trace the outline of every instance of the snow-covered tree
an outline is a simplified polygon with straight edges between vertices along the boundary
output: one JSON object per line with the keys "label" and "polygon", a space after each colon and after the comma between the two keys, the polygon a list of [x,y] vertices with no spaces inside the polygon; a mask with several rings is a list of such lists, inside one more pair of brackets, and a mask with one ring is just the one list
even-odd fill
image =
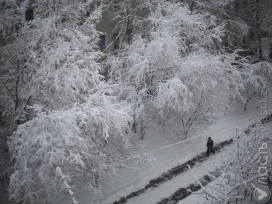
{"label": "snow-covered tree", "polygon": [[[268,23],[271,22],[271,15],[269,15],[272,11],[272,5],[270,1],[264,0],[250,1],[252,2],[244,1],[243,6],[244,14],[241,10],[241,3],[232,0],[220,1],[213,1],[207,0],[201,1],[197,0],[193,1],[191,10],[195,12],[202,12],[202,10],[207,10],[215,14],[220,20],[224,22],[225,28],[225,35],[224,39],[227,45],[231,45],[233,46],[239,41],[244,44],[246,36],[251,36],[251,41],[249,50],[256,52],[257,47],[261,60],[264,55],[268,58],[269,53],[264,53],[270,50],[271,41],[271,28]],[[238,63],[237,65],[241,72],[242,70],[242,75],[245,86],[243,93],[245,101],[244,109],[246,110],[248,102],[255,96],[260,96],[262,90],[267,89],[271,84],[271,64],[264,62],[254,64],[250,65],[248,63],[242,64]],[[250,27],[242,19],[245,18],[250,22]],[[241,50],[241,55],[244,51],[248,53],[248,50]],[[255,38],[252,32],[256,34]],[[249,32],[249,28],[252,30]]]}
{"label": "snow-covered tree", "polygon": [[271,141],[263,131],[261,125],[257,124],[258,125],[252,125],[247,129],[236,128],[234,132],[233,145],[230,151],[225,152],[221,152],[221,160],[220,164],[215,164],[221,176],[217,177],[210,174],[209,175],[213,181],[205,187],[192,171],[193,176],[201,188],[198,192],[192,192],[196,194],[202,195],[204,199],[202,203],[211,203],[216,204],[227,203],[231,201],[241,201],[243,200],[252,201],[253,197],[253,193],[256,187],[264,185],[268,185],[269,172],[272,168],[271,155]]}
{"label": "snow-covered tree", "polygon": [[254,6],[253,4],[252,13],[252,17],[251,17],[253,21],[256,25],[254,29],[253,27],[253,32],[254,30],[256,36],[255,45],[254,47],[257,48],[258,55],[260,60],[270,59],[271,61],[272,55],[272,33],[271,24],[272,16],[271,18],[272,9],[272,5],[271,1],[267,0],[256,0]]}
{"label": "snow-covered tree", "polygon": [[2,33],[3,37],[3,40],[9,33],[10,29],[15,25],[16,21],[13,20],[16,18],[16,13],[18,12],[14,12],[18,7],[15,0],[1,0],[0,3],[1,12],[0,17],[0,29]]}
{"label": "snow-covered tree", "polygon": [[[190,8],[192,12],[198,13],[202,13],[204,11],[208,11],[213,14],[216,15],[218,21],[220,21],[224,26],[225,33],[224,40],[225,43],[223,45],[228,47],[229,46],[235,46],[235,44],[239,42],[241,43],[248,33],[249,27],[242,19],[237,10],[236,6],[235,1],[231,0],[218,1],[208,0],[193,0]],[[234,9],[236,13],[233,12]]]}
{"label": "snow-covered tree", "polygon": [[224,24],[217,24],[216,17],[207,12],[201,13],[192,13],[187,4],[179,3],[162,2],[154,3],[148,7],[150,12],[146,20],[149,24],[149,39],[144,39],[139,36],[135,37],[133,43],[125,48],[119,55],[110,60],[112,78],[124,84],[123,97],[134,104],[135,112],[143,111],[145,117],[151,117],[158,125],[166,135],[175,133],[180,138],[186,137],[188,130],[195,128],[201,128],[206,127],[219,119],[230,106],[235,99],[240,98],[240,92],[243,88],[242,78],[236,68],[235,63],[237,63],[237,52],[230,54],[225,54],[221,53],[217,46],[221,44],[224,33]]}
{"label": "snow-covered tree", "polygon": [[[272,2],[269,0],[257,0],[253,1],[243,1],[243,13],[242,10],[242,2],[235,2],[235,15],[229,20],[236,19],[241,17],[247,21],[250,27],[250,31],[248,33],[248,37],[250,38],[250,42],[248,44],[244,38],[243,44],[251,46],[244,51],[251,51],[247,53],[255,55],[253,59],[254,61],[271,59],[272,55],[272,33],[271,24]],[[240,38],[239,32],[233,32],[239,36],[237,37],[236,35],[235,40]],[[232,30],[233,25],[230,26]]]}
{"label": "snow-covered tree", "polygon": [[263,93],[269,91],[272,84],[272,64],[266,61],[263,61],[248,65],[250,64],[245,65],[241,68],[240,68],[245,88],[242,93],[243,97],[245,98],[244,109],[246,112],[247,106],[247,105],[254,96],[262,97]]}
{"label": "snow-covered tree", "polygon": [[55,203],[68,191],[76,204],[76,200],[73,196],[74,183],[84,178],[88,182],[87,187],[94,191],[92,195],[96,197],[100,195],[98,188],[99,180],[116,173],[118,167],[122,166],[128,157],[142,162],[145,157],[139,157],[139,153],[144,152],[130,145],[129,138],[130,129],[128,124],[131,124],[132,119],[129,106],[117,98],[118,85],[111,83],[105,83],[100,72],[102,66],[98,61],[103,55],[98,49],[99,32],[95,28],[101,17],[102,4],[94,0],[80,0],[48,1],[38,0],[32,5],[34,9],[34,19],[31,15],[24,18],[30,2],[26,0],[21,2],[15,7],[16,15],[13,22],[19,26],[10,37],[11,42],[1,48],[1,104],[4,108],[4,112],[11,115],[11,121],[18,127],[8,139],[9,154],[13,163],[13,171],[11,175],[8,192],[10,200],[26,203],[50,202]]}

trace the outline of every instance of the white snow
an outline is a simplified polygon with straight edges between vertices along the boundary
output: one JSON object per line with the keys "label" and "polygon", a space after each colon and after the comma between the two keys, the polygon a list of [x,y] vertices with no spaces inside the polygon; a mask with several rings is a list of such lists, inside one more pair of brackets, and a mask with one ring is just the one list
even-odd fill
{"label": "white snow", "polygon": [[[186,171],[173,179],[166,182],[161,185],[153,190],[137,197],[134,199],[128,200],[127,204],[137,204],[144,203],[153,204],[157,203],[163,199],[161,198],[166,198],[170,196],[177,190],[182,187],[184,188],[188,186],[193,182],[194,182],[192,175],[190,171]],[[214,165],[214,162],[219,163],[220,161],[220,156],[221,155],[218,154],[214,155],[210,155],[210,158],[206,161],[200,164],[193,168],[192,169],[197,177],[200,178],[204,176],[210,172],[216,169]]]}
{"label": "white snow", "polygon": [[[260,116],[260,99],[255,97],[249,104],[247,111],[243,111],[243,104],[238,104],[235,111],[230,112],[216,124],[212,125],[208,129],[189,133],[190,140],[176,144],[169,144],[169,142],[159,130],[155,126],[148,130],[144,139],[144,143],[155,148],[155,156],[159,159],[159,163],[155,168],[148,165],[142,165],[140,171],[133,171],[125,168],[120,169],[119,176],[113,177],[110,183],[100,184],[104,195],[103,201],[97,202],[100,204],[108,204],[118,200],[143,187],[151,180],[161,175],[161,174],[178,165],[184,163],[195,156],[206,151],[206,139],[211,136],[215,143],[215,144],[232,138],[232,132],[235,126],[243,127],[250,121],[257,121]],[[188,186],[191,183],[195,182],[190,172],[185,172],[171,180],[164,183],[155,189],[151,189],[137,197],[129,199],[127,203],[144,204],[150,204],[155,203],[172,194],[179,188]],[[198,166],[193,168],[197,176],[201,177],[214,170],[215,168],[213,164],[215,162],[219,162],[220,158],[220,154],[211,155],[209,159],[205,161]],[[92,203],[90,193],[79,190],[79,192],[75,192],[75,198],[82,204],[88,204]],[[202,199],[195,195],[191,195],[179,203],[196,203]],[[61,204],[69,204],[72,202],[67,197]],[[134,143],[141,143],[135,134]],[[268,114],[272,114],[272,109],[268,107]],[[267,128],[270,130],[266,133],[272,132],[272,128]],[[269,100],[269,104],[271,104],[271,97]]]}

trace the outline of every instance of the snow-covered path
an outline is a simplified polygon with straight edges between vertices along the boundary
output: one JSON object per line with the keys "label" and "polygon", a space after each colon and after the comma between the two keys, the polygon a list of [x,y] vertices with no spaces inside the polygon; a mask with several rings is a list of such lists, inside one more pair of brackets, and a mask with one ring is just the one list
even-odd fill
{"label": "snow-covered path", "polygon": [[[187,196],[184,199],[176,200],[173,202],[170,203],[172,204],[200,204],[204,203],[205,197],[204,195],[198,194],[191,194]],[[270,118],[270,120],[267,124],[267,130],[261,133],[263,138],[269,138],[271,142],[272,138],[272,121]],[[244,201],[240,201],[237,203],[241,204],[257,204],[261,202],[257,202],[254,198],[251,198],[251,201],[246,200]],[[218,157],[218,155],[214,157],[216,158],[211,160],[213,160],[216,162],[220,161],[220,154]],[[265,204],[272,204],[272,197],[268,200],[270,201],[265,202]],[[233,204],[238,202],[234,200],[230,201],[227,203]],[[208,183],[208,186],[210,186],[214,184],[214,181],[212,181]],[[224,150],[230,149],[233,144],[231,144]],[[198,178],[201,178],[201,175],[198,176],[197,172],[194,174],[197,175]],[[197,167],[197,169],[203,169],[203,167]],[[209,189],[211,193],[214,190],[210,189]],[[207,163],[206,161],[203,166],[206,166],[206,162]],[[164,203],[158,203],[161,204],[166,204]],[[272,190],[271,186],[270,189]],[[185,178],[184,178],[185,180],[187,179]],[[176,201],[180,201],[178,202],[176,202]],[[198,191],[193,191],[196,192]],[[196,169],[195,167],[194,169]],[[205,170],[205,167],[204,168]]]}
{"label": "snow-covered path", "polygon": [[[168,198],[180,188],[184,188],[188,186],[194,181],[190,171],[185,171],[185,172],[174,178],[164,183],[158,187],[133,199],[127,201],[128,204],[155,204],[159,202],[164,198]],[[200,178],[211,172],[215,170],[214,162],[219,163],[220,159],[220,154],[216,153],[218,154],[212,155],[211,155],[209,159],[205,160],[206,161],[196,166],[191,170],[195,172],[195,175],[199,177]]]}
{"label": "snow-covered path", "polygon": [[[194,180],[190,171],[187,170],[176,177],[163,183],[163,184],[152,190],[134,198],[128,200],[127,204],[147,204],[168,203],[174,204],[178,202],[175,198],[174,200],[168,199],[169,201],[159,202],[166,198],[170,197],[181,188],[185,188],[194,183]],[[212,155],[208,158],[193,167],[192,170],[196,177],[201,178],[210,173],[216,170],[214,163],[220,164],[221,156],[220,152],[216,152],[216,154]],[[191,195],[189,199],[185,198],[183,202],[178,203],[181,204],[196,203],[194,199],[200,196],[196,195]],[[271,137],[272,133],[272,126],[270,125],[268,129],[265,133],[265,136]],[[223,148],[222,151],[227,151],[231,149],[232,143]],[[199,202],[204,198],[199,198]],[[271,124],[271,120],[270,122],[269,124]]]}
{"label": "snow-covered path", "polygon": [[[192,166],[196,166],[201,163],[207,160],[206,152],[204,152],[194,157],[188,161],[169,170],[163,174],[156,178],[151,180],[145,187],[138,190],[134,192],[122,199],[122,201],[117,201],[120,203],[124,203],[126,199],[127,200],[131,199],[140,195],[148,192],[154,190],[152,189],[157,189],[157,187],[166,182],[170,180],[172,180],[176,177],[181,175],[179,174],[185,173],[188,169],[188,165],[194,167]],[[214,150],[218,152],[223,148],[233,142],[231,141],[226,141],[215,147]]]}
{"label": "snow-covered path", "polygon": [[[169,169],[173,166],[187,162],[188,160],[201,153],[206,151],[205,143],[208,136],[211,136],[215,142],[219,143],[228,139],[232,138],[232,133],[234,126],[238,126],[243,127],[249,120],[253,121],[257,121],[259,116],[257,111],[255,112],[249,112],[243,115],[238,117],[234,120],[230,117],[231,118],[226,117],[225,120],[232,120],[232,123],[221,122],[221,123],[213,126],[210,131],[204,131],[201,136],[190,141],[171,146],[172,148],[159,150],[163,153],[158,152],[159,158],[164,158],[164,165]],[[177,189],[181,187],[185,187],[191,183],[193,179],[189,172],[186,172],[183,176],[183,174],[171,180],[166,182],[162,185],[155,189],[151,190],[147,193],[145,193],[132,199],[129,199],[127,203],[134,203],[136,204],[145,203],[149,204],[159,202],[163,198],[167,197],[174,193]],[[212,163],[220,160],[219,154],[211,156],[215,159],[205,161],[205,163],[201,165],[201,171],[199,171],[199,176],[201,177],[214,170],[215,168]],[[141,185],[136,185],[142,183],[147,183],[149,175],[146,176],[148,177],[144,177],[135,182],[130,187],[138,190]],[[176,154],[174,154],[173,158],[169,159],[168,151],[169,151],[173,154],[176,150]],[[120,195],[118,191],[114,196]],[[154,175],[162,171],[157,171],[157,173],[153,172]],[[124,191],[128,190],[127,187]],[[167,156],[169,160],[167,162]]]}
{"label": "snow-covered path", "polygon": [[[229,113],[221,120],[217,124],[210,126],[208,130],[204,130],[193,132],[188,136],[191,138],[196,137],[188,141],[172,145],[169,147],[161,148],[170,145],[168,140],[155,128],[149,131],[146,136],[146,144],[152,146],[156,146],[155,156],[161,161],[155,168],[148,165],[143,165],[141,171],[133,171],[126,169],[122,169],[119,173],[120,176],[113,178],[111,184],[102,184],[102,188],[104,193],[104,199],[99,204],[111,204],[123,197],[125,197],[138,190],[143,188],[148,184],[150,180],[157,178],[170,169],[186,162],[196,156],[206,151],[205,142],[210,135],[217,145],[218,144],[231,138],[233,129],[235,126],[244,127],[249,120],[253,122],[258,120],[260,115],[260,109],[255,108],[259,106],[257,98],[250,103],[246,112],[242,110],[242,105],[237,107],[237,110]],[[170,180],[165,182],[160,186],[149,190],[134,198],[128,199],[127,203],[144,204],[150,204],[158,202],[174,193],[179,188],[188,186],[191,183],[195,181],[189,172],[185,172]],[[202,163],[198,167],[194,167],[197,176],[201,177],[205,175],[209,172],[215,169],[213,162],[219,161],[220,157],[218,153],[214,155],[211,155],[209,159]],[[90,204],[91,203],[90,193],[82,191],[76,193],[77,200],[82,204]],[[69,199],[65,200],[60,204],[69,204],[71,203]],[[272,109],[268,110],[268,114],[272,114]]]}

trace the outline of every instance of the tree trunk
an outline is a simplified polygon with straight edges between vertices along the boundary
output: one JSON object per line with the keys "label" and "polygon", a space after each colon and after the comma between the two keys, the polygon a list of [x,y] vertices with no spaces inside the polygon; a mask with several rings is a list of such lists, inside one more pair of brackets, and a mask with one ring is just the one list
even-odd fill
{"label": "tree trunk", "polygon": [[272,62],[272,44],[271,42],[269,53],[269,61]]}
{"label": "tree trunk", "polygon": [[244,111],[248,110],[247,109],[247,106],[250,101],[256,93],[255,91],[247,100],[245,104],[244,105]]}
{"label": "tree trunk", "polygon": [[132,131],[135,133],[137,133],[137,124],[134,120],[132,127]]}
{"label": "tree trunk", "polygon": [[244,111],[248,110],[247,109],[247,106],[248,102],[247,101],[244,105]]}
{"label": "tree trunk", "polygon": [[187,139],[188,134],[188,130],[184,130],[184,138]]}
{"label": "tree trunk", "polygon": [[145,135],[144,126],[144,122],[142,116],[139,123],[139,137],[142,141]]}
{"label": "tree trunk", "polygon": [[257,34],[258,46],[257,51],[259,56],[259,60],[263,60],[263,56],[262,43],[262,34],[260,20],[260,14],[261,16],[260,11],[261,13],[260,4],[260,0],[256,0],[256,22]]}

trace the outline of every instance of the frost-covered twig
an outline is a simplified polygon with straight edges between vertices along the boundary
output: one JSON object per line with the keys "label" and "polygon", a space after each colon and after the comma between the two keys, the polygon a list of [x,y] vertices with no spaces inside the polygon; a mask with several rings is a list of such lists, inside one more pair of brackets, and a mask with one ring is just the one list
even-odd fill
{"label": "frost-covered twig", "polygon": [[194,194],[203,194],[203,193],[209,196],[217,201],[218,201],[222,200],[220,199],[219,198],[208,191],[199,180],[194,174],[190,166],[188,165],[187,165],[190,171],[198,185],[200,185],[201,189],[200,192],[193,192],[189,189],[190,192]]}
{"label": "frost-covered twig", "polygon": [[67,190],[74,204],[78,204],[80,203],[76,201],[75,198],[74,193],[71,189],[71,187],[68,183],[67,179],[65,178],[67,178],[63,173],[60,167],[56,167],[56,175],[60,180],[61,181],[64,183],[64,186]]}

